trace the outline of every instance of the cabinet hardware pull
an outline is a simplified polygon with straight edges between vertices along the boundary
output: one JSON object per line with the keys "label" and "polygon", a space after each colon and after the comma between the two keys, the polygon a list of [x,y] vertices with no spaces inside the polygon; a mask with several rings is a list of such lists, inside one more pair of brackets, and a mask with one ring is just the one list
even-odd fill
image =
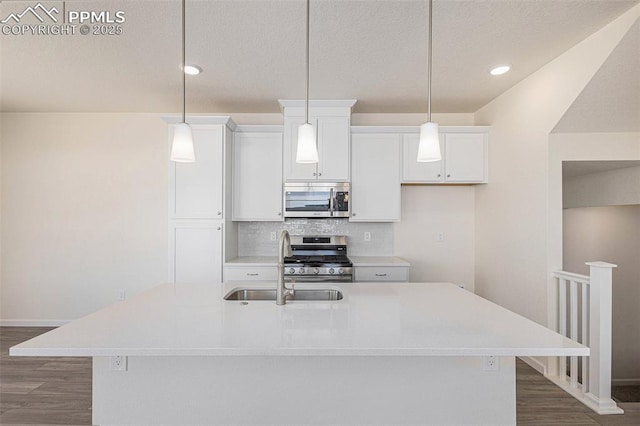
{"label": "cabinet hardware pull", "polygon": [[218,217],[219,216],[222,214],[219,210],[217,213]]}
{"label": "cabinet hardware pull", "polygon": [[449,174],[447,174],[447,178],[451,177],[451,175]]}
{"label": "cabinet hardware pull", "polygon": [[217,227],[217,230],[221,230],[222,228],[221,227]]}
{"label": "cabinet hardware pull", "polygon": [[375,275],[378,277],[383,277],[387,276],[387,273],[384,273],[380,274],[376,273]]}
{"label": "cabinet hardware pull", "polygon": [[314,171],[313,176],[317,176],[317,172],[316,174]]}
{"label": "cabinet hardware pull", "polygon": [[247,273],[247,276],[257,276],[260,274],[258,273]]}
{"label": "cabinet hardware pull", "polygon": [[437,176],[438,178],[441,177],[441,174],[438,174]]}
{"label": "cabinet hardware pull", "polygon": [[352,213],[352,216],[356,216],[356,213]]}
{"label": "cabinet hardware pull", "polygon": [[322,176],[322,173],[318,173],[318,176]]}
{"label": "cabinet hardware pull", "polygon": [[278,216],[282,216],[282,212],[278,212]]}

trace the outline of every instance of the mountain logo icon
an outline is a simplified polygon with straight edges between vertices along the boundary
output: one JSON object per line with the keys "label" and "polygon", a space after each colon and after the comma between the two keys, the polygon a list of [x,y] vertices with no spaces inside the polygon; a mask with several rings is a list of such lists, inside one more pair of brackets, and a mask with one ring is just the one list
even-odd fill
{"label": "mountain logo icon", "polygon": [[34,16],[42,23],[44,23],[47,16],[50,19],[56,24],[59,20],[53,14],[59,14],[58,8],[54,7],[48,9],[39,2],[34,6],[29,6],[20,13],[11,13],[4,19],[0,23],[5,24],[12,20],[16,23],[19,23],[22,18],[26,15],[30,14]]}

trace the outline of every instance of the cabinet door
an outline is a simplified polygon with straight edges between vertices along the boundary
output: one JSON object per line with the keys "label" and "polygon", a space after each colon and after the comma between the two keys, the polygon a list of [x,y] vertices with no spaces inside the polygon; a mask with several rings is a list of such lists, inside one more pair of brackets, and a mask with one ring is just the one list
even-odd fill
{"label": "cabinet door", "polygon": [[359,266],[355,268],[355,272],[354,281],[359,282],[374,282],[378,281],[397,282],[408,282],[408,267],[366,267]]}
{"label": "cabinet door", "polygon": [[170,238],[169,242],[171,254],[170,259],[170,281],[177,283],[187,283],[210,284],[220,283],[222,279],[222,221],[204,223],[172,223],[170,227]]}
{"label": "cabinet door", "polygon": [[[414,183],[431,182],[435,183],[444,181],[443,173],[443,161],[429,162],[418,162],[417,157],[419,142],[419,134],[405,134],[403,137],[403,182],[410,183]],[[442,134],[440,137],[441,153],[444,154],[443,139]]]}
{"label": "cabinet door", "polygon": [[400,135],[394,134],[353,134],[352,139],[352,179],[350,199],[351,205],[351,221],[372,222],[388,222],[400,220],[401,200],[400,171]]}
{"label": "cabinet door", "polygon": [[446,182],[482,182],[486,180],[486,143],[487,139],[486,134],[460,133],[445,134],[445,178]]}
{"label": "cabinet door", "polygon": [[278,271],[275,266],[267,267],[248,267],[226,266],[224,269],[224,282],[235,281],[276,281],[278,276]]}
{"label": "cabinet door", "polygon": [[283,206],[282,155],[282,133],[237,133],[234,142],[233,220],[272,221],[279,221],[283,220],[282,210]]}
{"label": "cabinet door", "polygon": [[[221,219],[223,210],[223,126],[201,126],[193,125],[192,129],[196,159],[195,163],[170,163],[170,218],[191,219]],[[173,136],[173,131],[170,131],[170,142]]]}
{"label": "cabinet door", "polygon": [[[305,122],[304,118],[287,118],[285,128],[284,159],[285,171],[284,175],[286,180],[312,180],[317,178],[317,164],[300,164],[296,163],[297,144],[298,134],[298,127]],[[316,120],[310,119],[310,123],[313,125],[317,133],[317,125]]]}
{"label": "cabinet door", "polygon": [[317,120],[317,131],[319,151],[318,179],[332,181],[349,181],[350,149],[350,121],[349,117],[319,117]]}

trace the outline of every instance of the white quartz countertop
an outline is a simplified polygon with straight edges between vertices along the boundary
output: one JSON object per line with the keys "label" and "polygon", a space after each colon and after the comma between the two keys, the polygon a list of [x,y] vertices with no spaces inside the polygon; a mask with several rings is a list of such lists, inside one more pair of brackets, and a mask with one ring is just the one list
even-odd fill
{"label": "white quartz countertop", "polygon": [[[354,256],[348,255],[349,258],[355,266],[378,266],[384,267],[392,266],[408,267],[411,265],[402,258],[390,256]],[[225,262],[225,266],[230,267],[246,267],[277,266],[277,257],[273,256],[241,256],[229,260]]]}
{"label": "white quartz countertop", "polygon": [[224,266],[233,267],[252,267],[271,266],[276,267],[278,260],[277,256],[241,256],[226,261]]}
{"label": "white quartz countertop", "polygon": [[[351,283],[322,285],[342,289],[344,300],[332,302],[292,301],[281,307],[270,301],[224,301],[221,296],[227,285],[213,284],[209,285],[163,284],[127,300],[113,305],[11,348],[11,355],[34,356],[376,356],[503,356],[522,355],[537,356],[588,355],[589,349],[552,331],[469,292],[447,283]],[[319,286],[298,284],[297,288]],[[264,287],[273,287],[273,283],[264,283]]]}
{"label": "white quartz countertop", "polygon": [[398,257],[386,256],[348,256],[351,261],[356,267],[361,266],[374,266],[387,267],[409,267],[410,263],[403,259]]}

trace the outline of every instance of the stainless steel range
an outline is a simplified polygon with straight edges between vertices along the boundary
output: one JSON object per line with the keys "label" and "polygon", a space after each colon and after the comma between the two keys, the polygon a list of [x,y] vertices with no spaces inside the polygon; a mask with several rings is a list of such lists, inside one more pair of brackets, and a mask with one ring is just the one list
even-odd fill
{"label": "stainless steel range", "polygon": [[285,277],[293,279],[297,282],[313,282],[332,281],[349,282],[353,281],[353,265],[347,256],[347,236],[291,236],[292,256],[285,258]]}

